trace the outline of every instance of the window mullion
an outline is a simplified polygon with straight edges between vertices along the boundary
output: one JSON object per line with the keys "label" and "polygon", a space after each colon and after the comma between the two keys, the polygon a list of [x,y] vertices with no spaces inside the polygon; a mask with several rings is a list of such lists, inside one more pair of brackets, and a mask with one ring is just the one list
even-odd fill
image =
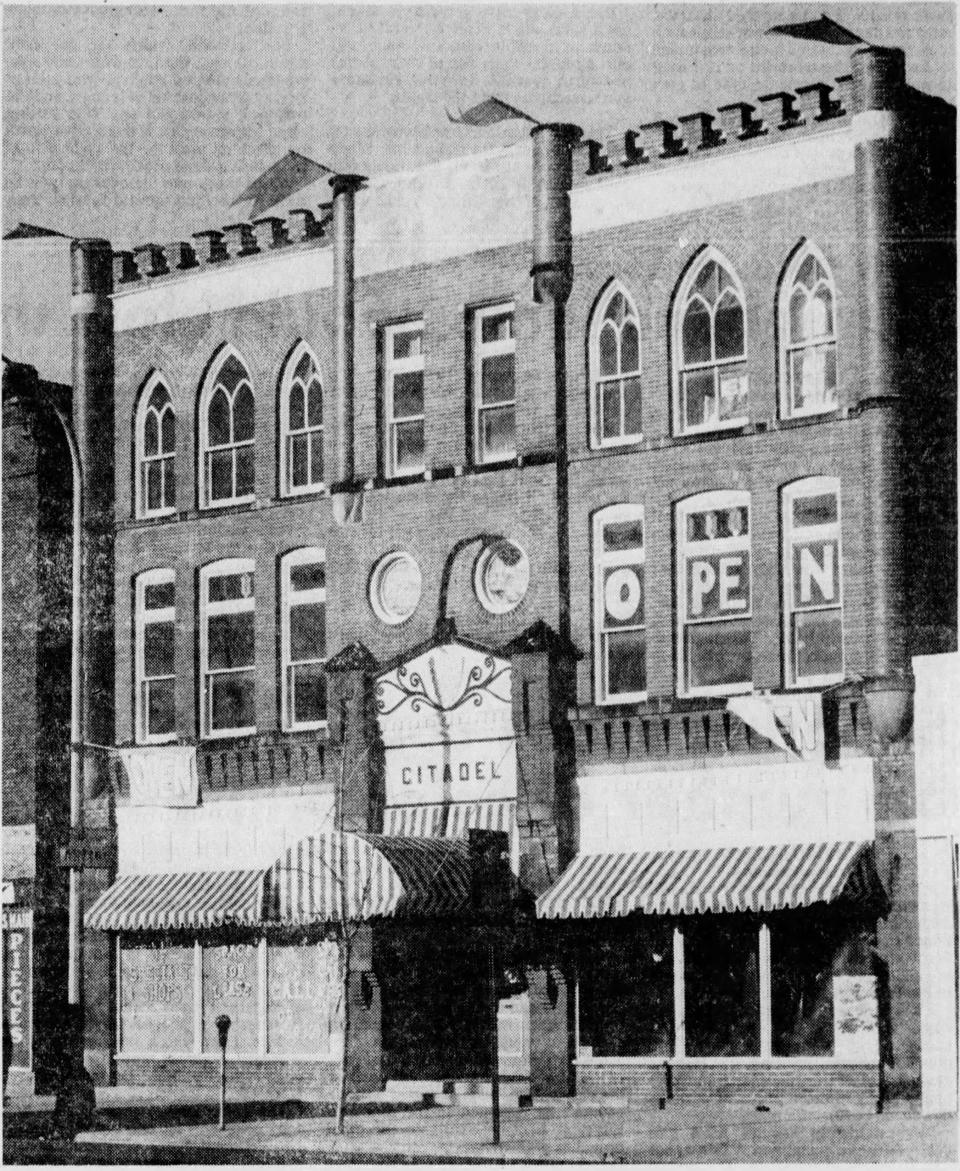
{"label": "window mullion", "polygon": [[764,921],[759,928],[759,949],[758,953],[759,975],[760,1044],[760,1058],[770,1058],[772,1054],[772,990],[771,967],[771,945],[769,925]]}
{"label": "window mullion", "polygon": [[686,1045],[685,1022],[686,1010],[684,936],[680,926],[675,926],[673,933],[673,994],[674,1016],[674,1057],[680,1059],[686,1056]]}

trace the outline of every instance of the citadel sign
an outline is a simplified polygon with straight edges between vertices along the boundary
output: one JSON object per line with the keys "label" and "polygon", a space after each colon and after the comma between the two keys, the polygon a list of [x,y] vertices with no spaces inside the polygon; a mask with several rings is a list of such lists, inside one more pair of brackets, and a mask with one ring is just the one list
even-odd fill
{"label": "citadel sign", "polygon": [[516,798],[517,790],[516,746],[513,733],[510,662],[468,645],[452,642],[429,650],[378,678],[375,691],[380,729],[385,748],[386,802],[387,806]]}

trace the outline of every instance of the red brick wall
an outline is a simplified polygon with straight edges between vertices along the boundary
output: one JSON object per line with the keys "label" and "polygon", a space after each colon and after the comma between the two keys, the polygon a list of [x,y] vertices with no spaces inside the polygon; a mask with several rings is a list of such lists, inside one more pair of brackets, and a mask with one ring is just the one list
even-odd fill
{"label": "red brick wall", "polygon": [[[834,1064],[800,1064],[702,1065],[684,1063],[671,1065],[673,1096],[678,1100],[717,1099],[759,1101],[780,1098],[842,1099],[861,1098],[876,1101],[880,1081],[877,1067]],[[662,1065],[580,1065],[576,1067],[577,1095],[582,1096],[605,1095],[644,1099],[653,1102],[665,1096],[665,1073]]]}

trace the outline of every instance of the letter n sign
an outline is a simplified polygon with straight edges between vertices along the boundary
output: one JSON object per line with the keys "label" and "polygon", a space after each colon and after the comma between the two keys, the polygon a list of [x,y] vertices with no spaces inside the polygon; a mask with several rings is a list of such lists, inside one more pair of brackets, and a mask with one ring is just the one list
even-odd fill
{"label": "letter n sign", "polygon": [[793,577],[794,607],[800,609],[839,605],[839,558],[838,541],[833,539],[796,542],[793,551]]}
{"label": "letter n sign", "polygon": [[747,550],[722,554],[713,554],[690,557],[687,563],[687,618],[692,619],[728,618],[748,615],[750,610],[750,556]]}

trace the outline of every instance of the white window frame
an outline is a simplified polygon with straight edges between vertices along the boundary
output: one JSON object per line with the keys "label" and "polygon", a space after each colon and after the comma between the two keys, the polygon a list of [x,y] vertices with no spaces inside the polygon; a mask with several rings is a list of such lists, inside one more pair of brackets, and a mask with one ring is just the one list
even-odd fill
{"label": "white window frame", "polygon": [[[173,398],[168,383],[158,371],[150,375],[140,394],[135,421],[135,460],[136,466],[134,479],[135,511],[138,518],[153,518],[172,515],[176,510],[176,442],[172,451],[161,450],[157,455],[147,456],[145,452],[145,428],[147,416],[152,413],[157,416],[158,435],[161,449],[163,448],[162,433],[162,418],[168,409],[173,417],[176,428],[176,414],[173,404]],[[148,466],[154,463],[161,464],[161,475],[164,497],[168,476],[173,480],[174,504],[152,509],[148,507],[148,497],[146,480]],[[151,405],[151,398],[158,387],[162,387],[168,397],[168,402],[159,413]]]}
{"label": "white window frame", "polygon": [[[837,309],[836,286],[831,268],[820,250],[808,240],[796,249],[788,265],[781,283],[778,300],[778,330],[780,342],[779,368],[780,409],[782,418],[800,418],[832,413],[839,408],[839,372],[838,368],[837,401],[831,405],[794,408],[792,404],[791,354],[805,349],[832,346],[836,359],[838,355],[837,332]],[[797,276],[801,266],[811,255],[825,272],[825,283],[831,294],[833,331],[806,342],[792,343],[790,339],[790,304],[797,282]]]}
{"label": "white window frame", "polygon": [[[752,632],[753,602],[753,564],[752,541],[753,519],[750,493],[745,490],[718,490],[698,494],[680,501],[675,505],[677,569],[676,590],[676,658],[678,677],[678,695],[685,697],[727,696],[748,693],[753,690],[753,681],[695,687],[689,685],[689,665],[686,652],[686,631],[688,626],[729,621],[747,621]],[[691,548],[696,553],[709,555],[741,551],[745,547],[747,551],[750,569],[749,588],[750,606],[745,610],[727,618],[713,617],[699,621],[687,617],[686,567]],[[747,509],[747,537],[723,538],[693,542],[687,538],[687,518],[692,513],[743,507]]]}
{"label": "white window frame", "polygon": [[[749,403],[749,372],[748,368],[749,343],[745,293],[739,276],[734,266],[715,248],[709,247],[699,254],[680,282],[675,300],[672,314],[673,384],[674,436],[710,433],[742,427],[749,422],[749,413],[726,420],[719,419],[719,381],[723,368],[745,367],[743,378],[747,378],[747,394]],[[684,360],[683,337],[683,324],[690,293],[700,273],[709,262],[715,262],[729,274],[738,295],[743,316],[743,352],[741,357],[719,359],[687,365]],[[684,374],[702,370],[713,370],[718,418],[701,424],[688,425],[686,421],[686,402],[684,390]],[[715,306],[711,311],[711,320],[715,321]]]}
{"label": "white window frame", "polygon": [[[618,447],[636,443],[642,440],[644,432],[625,432],[625,415],[622,388],[620,395],[621,434],[617,437],[607,438],[603,437],[602,420],[601,385],[608,382],[621,382],[628,378],[636,378],[641,381],[641,413],[643,409],[642,378],[642,342],[639,314],[635,303],[625,286],[618,281],[612,281],[595,307],[591,323],[589,345],[591,432],[591,443],[594,448]],[[635,372],[624,372],[619,361],[619,373],[615,376],[601,376],[600,371],[600,335],[605,324],[605,315],[611,302],[617,294],[622,295],[632,311],[638,338],[638,366]],[[618,331],[618,359],[621,351],[622,333]]]}
{"label": "white window frame", "polygon": [[[255,501],[256,460],[254,455],[254,490],[247,494],[211,500],[210,460],[211,453],[217,451],[231,451],[232,480],[234,491],[236,487],[236,455],[240,449],[248,447],[255,451],[256,437],[256,401],[249,365],[233,347],[227,345],[219,353],[205,380],[200,402],[199,419],[200,436],[198,470],[200,490],[200,508],[205,509],[232,507]],[[241,364],[246,374],[246,382],[254,399],[254,434],[253,439],[233,442],[232,438],[234,425],[233,412],[237,393],[242,383],[238,384],[230,398],[231,416],[231,442],[211,447],[209,441],[209,406],[223,367],[231,357]]]}
{"label": "white window frame", "polygon": [[[788,687],[805,688],[834,684],[843,680],[845,656],[843,591],[843,560],[842,541],[841,486],[838,477],[808,477],[787,485],[781,491],[782,509],[784,602],[783,607],[783,640],[785,668]],[[793,619],[797,612],[808,613],[817,611],[838,610],[840,614],[841,644],[841,668],[839,672],[813,676],[799,676],[796,671]],[[838,597],[836,604],[817,607],[804,607],[798,612],[794,596],[793,553],[794,542],[812,539],[836,540]],[[796,500],[827,494],[835,496],[837,516],[836,521],[819,525],[799,526],[794,524],[793,507]]]}
{"label": "white window frame", "polygon": [[[252,559],[233,558],[219,561],[200,568],[200,688],[202,736],[206,739],[222,739],[233,738],[256,733],[256,725],[225,729],[213,729],[212,724],[212,676],[248,672],[254,680],[254,696],[256,688],[256,653],[254,653],[254,663],[247,667],[211,670],[209,663],[208,624],[212,615],[249,612],[254,613],[254,644],[256,648],[256,586],[255,563]],[[254,587],[250,597],[213,602],[209,601],[209,583],[213,578],[236,575],[244,573],[253,575]]]}
{"label": "white window frame", "polygon": [[[474,434],[473,438],[474,458],[476,465],[482,465],[504,462],[515,458],[517,453],[516,432],[517,416],[516,377],[516,310],[513,301],[473,309],[472,318],[473,365],[472,372],[472,410]],[[482,402],[482,377],[484,360],[507,354],[514,356],[514,399],[484,406]],[[503,410],[511,406],[514,413],[514,444],[511,452],[486,455],[484,448],[482,423],[483,413]],[[485,319],[509,314],[511,319],[511,335],[508,339],[486,342],[482,341],[482,327]]]}
{"label": "white window frame", "polygon": [[[292,482],[293,470],[292,447],[294,438],[306,436],[308,447],[308,472],[312,472],[312,457],[314,444],[319,441],[322,452],[325,441],[325,424],[308,425],[308,404],[305,397],[305,427],[294,429],[290,427],[290,400],[296,369],[305,355],[310,359],[323,394],[323,381],[320,375],[320,365],[313,350],[301,339],[291,352],[284,366],[280,394],[280,423],[281,495],[287,497],[315,494],[323,490],[325,486],[324,480],[316,481],[309,480],[306,485],[295,486]],[[321,462],[326,463],[321,455]]]}
{"label": "white window frame", "polygon": [[134,611],[135,665],[134,714],[136,742],[140,744],[158,744],[169,743],[176,740],[176,726],[170,733],[152,734],[148,731],[147,721],[149,709],[148,694],[151,683],[173,681],[175,687],[176,674],[147,677],[145,659],[146,637],[146,627],[153,624],[168,623],[173,624],[176,639],[176,605],[147,611],[145,604],[147,586],[175,584],[175,570],[166,568],[159,568],[139,573],[134,582]]}
{"label": "white window frame", "polygon": [[[644,701],[647,697],[647,691],[610,694],[608,684],[608,659],[606,649],[606,636],[610,633],[606,628],[606,618],[604,600],[604,570],[617,566],[642,566],[645,574],[646,533],[645,511],[643,506],[628,503],[608,506],[596,512],[593,517],[594,669],[594,693],[599,704],[618,704]],[[643,546],[620,551],[605,551],[604,546],[604,530],[607,525],[623,521],[640,522],[643,527]],[[611,629],[633,631],[642,630],[646,633],[646,601],[644,597],[643,624]]]}
{"label": "white window frame", "polygon": [[326,662],[326,656],[312,659],[301,659],[294,663],[291,656],[291,611],[298,605],[323,605],[326,623],[326,586],[307,590],[293,591],[291,583],[291,571],[294,567],[304,565],[325,565],[325,550],[317,548],[303,548],[286,553],[281,560],[281,663],[282,723],[284,730],[291,731],[317,730],[327,727],[327,720],[309,721],[295,721],[293,676],[294,667],[302,664],[323,666]]}
{"label": "white window frame", "polygon": [[[386,325],[383,330],[384,410],[385,467],[388,478],[397,478],[421,474],[426,470],[425,427],[425,357],[423,347],[424,323],[421,319]],[[422,414],[397,417],[394,411],[394,380],[397,375],[418,372],[424,375],[424,404]],[[397,431],[399,425],[420,422],[424,429],[424,457],[420,464],[402,469],[398,467],[397,450]],[[393,338],[405,334],[420,334],[420,353],[406,358],[395,358],[393,354]]]}

